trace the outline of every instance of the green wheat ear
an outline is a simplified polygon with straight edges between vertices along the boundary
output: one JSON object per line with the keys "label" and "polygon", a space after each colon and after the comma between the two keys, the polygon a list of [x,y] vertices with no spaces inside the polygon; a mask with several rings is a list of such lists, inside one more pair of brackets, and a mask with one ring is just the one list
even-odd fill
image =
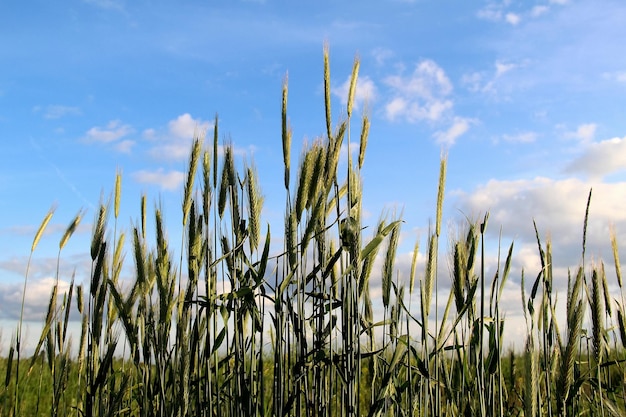
{"label": "green wheat ear", "polygon": [[36,233],[31,247],[31,252],[35,252],[34,251],[37,246],[40,239],[48,224],[53,216],[55,209],[56,208],[52,207],[45,216]]}
{"label": "green wheat ear", "polygon": [[612,251],[614,259],[616,275],[619,287],[622,288],[622,282],[621,267],[618,250],[618,246],[616,233],[614,227],[611,227],[610,232],[610,236]]}
{"label": "green wheat ear", "polygon": [[329,46],[325,42],[323,51],[324,63],[324,89],[326,122],[327,136],[329,142],[332,138],[331,117],[331,96],[330,75],[329,52]]}
{"label": "green wheat ear", "polygon": [[258,175],[255,168],[253,166],[246,169],[246,186],[248,200],[250,243],[250,248],[252,250],[258,247],[260,239],[261,215],[263,200],[257,181]]}
{"label": "green wheat ear", "polygon": [[67,228],[62,237],[59,244],[59,250],[63,249],[63,248],[69,239],[73,234],[80,223],[83,215],[83,211],[81,210],[74,218],[70,224]]}
{"label": "green wheat ear", "polygon": [[360,141],[359,154],[358,161],[358,165],[359,169],[362,169],[364,160],[368,137],[369,134],[370,124],[369,118],[366,113],[364,113]]}
{"label": "green wheat ear", "polygon": [[352,114],[353,104],[356,90],[358,75],[360,65],[360,61],[357,55],[355,58],[351,75],[348,93],[347,102],[347,113],[349,119]]}
{"label": "green wheat ear", "polygon": [[187,178],[184,189],[183,216],[183,226],[185,226],[188,218],[192,202],[192,194],[194,185],[194,181],[202,149],[203,137],[196,137],[193,143],[190,158],[189,167],[187,173]]}
{"label": "green wheat ear", "polygon": [[114,202],[114,216],[116,219],[120,216],[119,215],[121,196],[121,186],[122,174],[120,170],[118,169],[116,173],[115,183]]}
{"label": "green wheat ear", "polygon": [[288,88],[288,75],[285,75],[285,78],[283,82],[282,93],[282,106],[281,110],[282,132],[282,141],[284,164],[285,169],[284,180],[285,189],[289,191],[290,173],[290,162],[291,140],[291,131],[288,125],[287,114]]}

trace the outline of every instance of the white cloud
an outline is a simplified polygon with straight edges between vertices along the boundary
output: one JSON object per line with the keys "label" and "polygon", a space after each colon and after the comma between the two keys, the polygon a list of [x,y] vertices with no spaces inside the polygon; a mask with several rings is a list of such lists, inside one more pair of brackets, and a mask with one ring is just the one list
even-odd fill
{"label": "white cloud", "polygon": [[502,139],[507,142],[516,143],[530,143],[535,142],[537,138],[537,134],[534,132],[522,132],[524,133],[512,134],[513,135],[507,134],[503,135]]}
{"label": "white cloud", "polygon": [[165,173],[163,169],[159,169],[155,171],[142,170],[133,173],[132,176],[134,180],[140,183],[156,185],[160,187],[164,190],[172,191],[180,187],[185,180],[185,174],[184,172],[173,170]]}
{"label": "white cloud", "polygon": [[521,18],[519,14],[511,13],[507,13],[505,16],[505,20],[510,24],[515,26],[516,25],[520,23],[521,19]]}
{"label": "white cloud", "polygon": [[[376,99],[377,93],[377,89],[373,81],[368,76],[358,76],[357,81],[353,106],[356,109],[362,108],[366,103],[370,103]],[[345,82],[339,86],[331,90],[333,94],[340,98],[341,102],[345,105],[347,102],[351,78],[349,75]]]}
{"label": "white cloud", "polygon": [[155,139],[157,134],[156,130],[152,128],[147,128],[149,129],[145,129],[142,133],[142,136],[146,139],[150,140]]}
{"label": "white cloud", "polygon": [[457,139],[468,131],[470,126],[473,121],[469,119],[460,117],[455,117],[451,126],[447,130],[435,132],[434,136],[438,143],[450,146],[454,145]]}
{"label": "white cloud", "polygon": [[[53,277],[48,276],[43,278],[29,279],[24,297],[24,320],[40,320],[45,315],[48,303],[51,297],[53,287],[56,281]],[[23,283],[10,283],[6,284],[0,284],[0,318],[5,318],[18,319],[20,314],[23,291]],[[61,302],[63,296],[69,289],[70,282],[59,280],[58,295],[58,302]]]}
{"label": "white cloud", "polygon": [[184,139],[193,139],[195,134],[203,135],[208,130],[211,125],[209,122],[203,121],[200,119],[193,119],[189,113],[186,113],[179,116],[174,120],[170,121],[168,124],[169,131],[174,137]]}
{"label": "white cloud", "polygon": [[509,63],[505,63],[501,61],[497,60],[495,64],[496,71],[495,76],[496,78],[501,76],[514,69],[518,66],[517,64]]}
{"label": "white cloud", "polygon": [[[511,25],[516,26],[521,23],[524,17],[536,18],[550,12],[550,7],[546,5],[534,5],[531,9],[519,10],[515,12],[509,11],[510,3],[505,1],[501,3],[491,2],[477,12],[476,16],[480,19],[496,22],[505,22]],[[567,1],[559,0],[557,1],[549,1],[552,3],[565,4]]]}
{"label": "white cloud", "polygon": [[132,150],[132,148],[135,144],[135,142],[131,140],[123,140],[119,142],[114,147],[116,151],[121,153],[130,154]]}
{"label": "white cloud", "polygon": [[626,170],[626,136],[622,138],[617,137],[599,142],[592,143],[586,146],[582,155],[571,162],[566,168],[566,172],[571,173],[575,173],[580,172],[594,179],[598,179],[610,174]]}
{"label": "white cloud", "polygon": [[568,0],[549,0],[550,5],[551,4],[555,4],[564,5],[568,3],[570,1]]}
{"label": "white cloud", "polygon": [[542,5],[537,5],[532,8],[530,13],[532,17],[538,17],[548,12],[549,11],[549,7]]}
{"label": "white cloud", "polygon": [[424,120],[433,121],[439,121],[453,106],[453,101],[447,97],[452,93],[452,85],[443,69],[431,60],[424,60],[417,64],[412,74],[408,76],[397,75],[386,77],[385,84],[391,88],[392,97],[385,106],[387,117],[391,120],[402,118],[409,122],[415,122]]}
{"label": "white cloud", "polygon": [[626,200],[626,183],[611,184],[586,181],[574,178],[559,180],[542,177],[532,179],[512,180],[492,180],[468,192],[462,191],[453,191],[451,196],[456,198],[456,207],[470,217],[490,212],[488,232],[494,237],[502,230],[503,236],[524,243],[536,243],[533,225],[534,219],[542,236],[550,235],[554,243],[554,250],[559,253],[554,262],[560,266],[574,266],[578,264],[582,239],[582,229],[589,190],[593,188],[587,239],[591,254],[611,255],[608,231],[611,224],[616,225],[617,230],[626,231],[626,213],[622,207],[622,202]]}
{"label": "white cloud", "polygon": [[585,124],[579,125],[576,131],[566,133],[564,137],[575,139],[585,143],[593,141],[597,129],[597,125],[593,123],[588,123],[590,124]]}
{"label": "white cloud", "polygon": [[144,138],[157,143],[154,147],[147,152],[154,158],[161,160],[182,161],[188,158],[191,145],[194,137],[204,137],[207,131],[212,127],[212,123],[199,119],[195,119],[187,112],[168,122],[167,132],[160,132],[154,128],[145,129],[142,134]]}
{"label": "white cloud", "polygon": [[160,160],[183,161],[189,157],[191,147],[190,142],[185,141],[185,142],[179,141],[160,145],[150,149],[149,154],[154,158]]}
{"label": "white cloud", "polygon": [[114,142],[134,132],[134,129],[129,125],[121,124],[120,120],[112,120],[104,128],[100,127],[94,127],[88,130],[83,139],[88,142],[94,142],[109,143]]}

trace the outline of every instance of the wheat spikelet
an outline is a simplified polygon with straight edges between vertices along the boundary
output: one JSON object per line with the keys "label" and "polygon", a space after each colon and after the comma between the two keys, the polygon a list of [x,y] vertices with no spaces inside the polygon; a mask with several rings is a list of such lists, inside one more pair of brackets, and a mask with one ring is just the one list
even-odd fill
{"label": "wheat spikelet", "polygon": [[601,262],[601,275],[602,279],[601,280],[603,292],[603,298],[604,304],[606,311],[611,318],[612,316],[612,306],[611,297],[609,292],[608,283],[605,271],[604,262]]}
{"label": "wheat spikelet", "polygon": [[247,194],[248,200],[249,220],[250,242],[251,250],[259,245],[260,238],[260,229],[261,215],[263,200],[258,186],[256,170],[252,167],[247,167]]}
{"label": "wheat spikelet", "polygon": [[326,163],[326,157],[327,157],[325,148],[319,140],[314,142],[312,150],[312,163],[310,169],[309,183],[307,187],[308,194],[307,197],[307,208],[313,207],[318,204],[317,200],[320,190],[323,185],[322,176],[323,176]]}
{"label": "wheat spikelet", "polygon": [[422,288],[422,293],[421,297],[422,305],[422,315],[425,323],[429,314],[432,294],[436,277],[437,251],[437,243],[438,239],[436,234],[432,234],[429,240],[428,257],[426,263],[427,263],[425,276]]}
{"label": "wheat spikelet", "polygon": [[106,226],[107,213],[107,209],[105,205],[101,204],[99,210],[98,216],[96,221],[94,224],[94,229],[92,233],[91,251],[91,255],[92,261],[96,259],[100,250],[100,246],[104,240],[104,234]]}
{"label": "wheat spikelet", "polygon": [[358,164],[359,169],[362,169],[363,163],[364,161],[370,125],[369,117],[364,113],[361,132],[360,143],[359,151]]}
{"label": "wheat spikelet", "polygon": [[613,227],[610,230],[610,236],[612,249],[615,265],[615,270],[619,287],[622,288],[622,282],[621,267],[618,250],[618,246],[616,233]]}
{"label": "wheat spikelet", "polygon": [[285,75],[282,90],[282,109],[281,113],[282,127],[282,142],[285,173],[284,184],[286,189],[289,190],[290,168],[290,161],[291,139],[291,131],[288,125],[287,116],[288,87],[288,75]]}
{"label": "wheat spikelet", "polygon": [[537,415],[537,399],[539,383],[538,356],[535,350],[532,335],[530,335],[527,341],[524,357],[524,377],[525,387],[523,399],[524,400],[525,416],[533,417]]}
{"label": "wheat spikelet", "polygon": [[82,209],[74,218],[70,224],[67,228],[59,243],[59,250],[60,250],[64,247],[68,240],[72,235],[75,231],[78,226],[79,225],[83,215]]}
{"label": "wheat spikelet", "polygon": [[351,75],[348,93],[347,102],[347,113],[349,119],[352,113],[353,104],[356,88],[357,82],[360,63],[358,56],[355,58]]}
{"label": "wheat spikelet", "polygon": [[211,194],[212,190],[211,183],[211,162],[209,150],[205,150],[203,154],[203,164],[202,168],[203,176],[202,203],[203,201],[203,212],[205,223],[208,223],[209,219],[209,214],[211,203]]}
{"label": "wheat spikelet", "polygon": [[386,254],[385,255],[382,277],[383,303],[384,307],[387,308],[389,304],[391,288],[391,284],[393,277],[393,270],[397,247],[398,246],[400,226],[393,228],[390,236]]}
{"label": "wheat spikelet", "polygon": [[436,235],[440,237],[440,232],[442,219],[442,215],[444,195],[446,174],[447,161],[445,157],[441,159],[440,166],[440,170],[439,179],[437,200],[436,219]]}
{"label": "wheat spikelet", "polygon": [[617,314],[618,322],[619,332],[623,348],[624,347],[626,347],[626,323],[624,310],[623,306],[619,305],[619,302],[618,304]]}
{"label": "wheat spikelet", "polygon": [[305,146],[303,149],[298,170],[298,185],[296,189],[296,197],[295,201],[296,215],[297,222],[299,223],[303,212],[307,204],[309,191],[308,189],[311,183],[311,175],[313,168],[313,152]]}
{"label": "wheat spikelet", "polygon": [[592,195],[592,189],[590,189],[588,196],[585,213],[585,216],[583,226],[583,231],[582,254],[582,261],[583,265],[584,265],[586,249],[587,231],[589,215],[589,212]]}
{"label": "wheat spikelet", "polygon": [[231,174],[231,170],[234,170],[234,164],[232,152],[232,148],[230,145],[224,147],[224,164],[222,168],[222,173],[218,197],[218,214],[222,219],[226,205],[227,195],[231,186],[235,187],[235,184],[231,183],[232,176]]}
{"label": "wheat spikelet", "polygon": [[561,412],[569,398],[569,392],[574,380],[574,367],[578,351],[579,341],[582,330],[582,323],[584,315],[584,305],[582,301],[577,298],[575,307],[573,307],[571,317],[568,321],[568,339],[564,354],[562,358],[561,371],[558,384],[559,388],[556,393],[559,399],[558,405]]}
{"label": "wheat spikelet", "polygon": [[113,268],[113,273],[110,280],[116,285],[123,266],[123,249],[125,242],[125,233],[120,233],[117,244],[115,247],[112,264]]}
{"label": "wheat spikelet", "polygon": [[142,237],[145,241],[146,237],[146,233],[147,211],[147,198],[145,194],[142,194],[141,199],[140,205],[141,217],[141,229]]}
{"label": "wheat spikelet", "polygon": [[[369,253],[363,260],[361,268],[361,272],[359,280],[359,295],[361,295],[365,289],[365,288],[369,288],[368,282],[373,268],[375,259],[379,249],[379,246],[375,246],[377,247]],[[377,228],[376,235],[380,235],[386,227],[385,219],[380,219]]]}
{"label": "wheat spikelet", "polygon": [[419,240],[416,240],[413,251],[412,255],[412,259],[410,272],[409,287],[409,292],[411,293],[413,292],[416,272],[417,262],[419,250]]}
{"label": "wheat spikelet", "polygon": [[285,242],[287,246],[288,262],[291,269],[295,268],[297,261],[297,238],[296,234],[297,230],[297,224],[295,212],[294,210],[290,210],[286,215],[285,220]]}
{"label": "wheat spikelet", "polygon": [[327,154],[325,171],[325,180],[324,185],[326,189],[330,189],[330,187],[337,176],[337,167],[339,162],[342,144],[345,133],[348,124],[345,121],[341,123],[333,140],[329,140]]}
{"label": "wheat spikelet", "polygon": [[196,138],[193,143],[190,158],[189,167],[187,173],[187,177],[184,188],[183,209],[183,226],[185,226],[188,218],[192,200],[192,196],[195,176],[202,149],[202,138]]}
{"label": "wheat spikelet", "polygon": [[361,182],[359,176],[355,170],[349,170],[348,187],[348,196],[350,215],[351,216],[360,221],[361,192]]}
{"label": "wheat spikelet", "polygon": [[330,102],[331,95],[330,76],[329,53],[329,47],[326,42],[323,49],[324,65],[324,90],[325,104],[326,124],[328,140],[330,141],[332,138],[331,125],[331,100]]}
{"label": "wheat spikelet", "polygon": [[83,286],[78,284],[77,289],[77,309],[80,314],[82,314],[84,309],[84,299]]}
{"label": "wheat spikelet", "polygon": [[118,169],[116,173],[115,183],[114,200],[114,216],[116,219],[119,217],[119,213],[121,198],[121,186],[122,174],[120,170]]}
{"label": "wheat spikelet", "polygon": [[460,242],[456,242],[454,246],[453,259],[453,264],[454,266],[452,287],[455,299],[455,304],[457,311],[461,311],[465,304],[464,289],[465,289],[467,280],[465,266],[467,263],[467,256],[465,246]]}
{"label": "wheat spikelet", "polygon": [[41,237],[52,217],[55,211],[55,207],[52,207],[45,216],[36,233],[31,247],[31,252],[35,252],[34,251]]}
{"label": "wheat spikelet", "polygon": [[566,306],[568,318],[569,321],[571,321],[574,310],[577,300],[579,300],[583,286],[584,279],[584,273],[582,265],[578,270],[576,277],[572,286],[571,291],[568,295],[567,306]]}
{"label": "wheat spikelet", "polygon": [[591,304],[592,332],[592,343],[595,359],[597,364],[601,363],[603,347],[603,334],[604,330],[603,319],[603,310],[600,278],[597,269],[594,268],[592,275]]}

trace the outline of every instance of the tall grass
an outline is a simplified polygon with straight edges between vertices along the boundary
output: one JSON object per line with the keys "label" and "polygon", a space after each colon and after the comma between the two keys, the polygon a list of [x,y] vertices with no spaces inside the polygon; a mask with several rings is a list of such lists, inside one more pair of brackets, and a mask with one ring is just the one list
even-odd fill
{"label": "tall grass", "polygon": [[[232,144],[219,145],[218,121],[215,117],[212,143],[205,143],[205,132],[198,132],[191,149],[181,208],[183,231],[178,249],[171,246],[162,209],[157,203],[149,215],[145,194],[140,201],[140,215],[129,231],[117,230],[123,178],[118,170],[112,200],[101,203],[94,221],[90,251],[92,266],[87,290],[73,281],[63,295],[56,284],[52,290],[43,331],[33,356],[26,362],[21,356],[21,319],[3,366],[7,375],[0,391],[0,416],[68,415],[87,416],[282,416],[483,415],[623,415],[625,407],[624,369],[625,316],[617,238],[611,235],[619,297],[611,300],[603,264],[585,264],[586,229],[591,197],[583,227],[583,253],[574,277],[568,277],[565,324],[558,327],[551,241],[543,242],[535,226],[541,266],[526,296],[525,271],[520,271],[523,313],[528,327],[523,352],[504,351],[505,317],[501,295],[511,273],[513,243],[491,277],[487,275],[485,240],[488,212],[481,222],[468,222],[463,232],[450,242],[450,290],[446,298],[438,289],[443,272],[439,260],[447,160],[441,160],[434,224],[429,232],[422,270],[416,241],[408,278],[396,265],[402,216],[384,214],[367,237],[364,232],[361,173],[365,159],[370,122],[367,114],[357,123],[352,120],[360,62],[355,59],[344,120],[331,121],[329,48],[324,46],[325,135],[304,146],[297,165],[292,166],[287,77],[282,88],[281,135],[284,160],[285,223],[273,229],[282,232],[282,249],[273,246],[270,227],[261,220],[264,198],[253,163],[238,170]],[[67,330],[72,307],[81,315],[80,339],[72,341]],[[354,161],[349,147],[354,123],[361,127],[358,157]],[[59,254],[83,216],[81,211],[71,223],[59,244]],[[370,287],[372,276],[381,277],[382,299],[373,299]],[[31,255],[53,213],[49,211],[34,239]],[[147,242],[148,217],[152,217],[154,243]],[[348,147],[347,163],[340,163],[341,149]],[[71,356],[70,343],[78,343],[77,355]],[[589,311],[591,328],[583,327]],[[113,233],[107,226],[113,212]],[[131,247],[125,250],[126,235]]]}

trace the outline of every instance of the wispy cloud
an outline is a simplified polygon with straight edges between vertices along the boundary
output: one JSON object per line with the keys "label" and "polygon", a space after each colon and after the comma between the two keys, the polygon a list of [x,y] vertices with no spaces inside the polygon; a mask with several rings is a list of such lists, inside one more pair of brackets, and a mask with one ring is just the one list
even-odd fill
{"label": "wispy cloud", "polygon": [[438,144],[439,143],[448,146],[454,145],[457,139],[464,134],[469,130],[471,124],[477,122],[471,119],[459,117],[454,117],[453,121],[451,125],[448,129],[440,131],[435,132],[434,136]]}
{"label": "wispy cloud", "polygon": [[538,136],[536,132],[520,132],[522,133],[510,134],[504,134],[501,139],[506,142],[513,143],[530,143],[535,142]]}
{"label": "wispy cloud", "polygon": [[497,95],[504,81],[506,75],[523,66],[525,64],[501,60],[496,60],[493,65],[493,71],[480,71],[464,74],[461,79],[461,83],[470,91]]}
{"label": "wispy cloud", "polygon": [[102,9],[109,10],[124,11],[125,9],[124,1],[120,0],[83,0],[84,3],[92,5]]}
{"label": "wispy cloud", "polygon": [[386,48],[379,47],[374,49],[371,53],[371,54],[374,58],[377,64],[378,65],[382,65],[387,61],[394,56],[394,55],[393,51],[387,48]]}
{"label": "wispy cloud", "polygon": [[503,13],[500,7],[492,3],[479,10],[478,10],[476,14],[478,18],[491,21],[498,21],[502,20]]}
{"label": "wispy cloud", "polygon": [[154,171],[142,170],[132,173],[131,176],[135,181],[140,183],[159,186],[162,190],[172,191],[177,189],[181,186],[185,179],[185,173],[177,170],[173,170],[166,172],[162,169],[159,169]]}
{"label": "wispy cloud", "polygon": [[41,113],[45,119],[58,119],[67,116],[74,116],[82,114],[80,108],[74,106],[56,105],[49,105],[47,106],[37,106],[32,110],[37,113]]}
{"label": "wispy cloud", "polygon": [[626,71],[618,71],[616,72],[607,72],[603,73],[603,77],[606,79],[620,83],[622,83],[626,84]]}
{"label": "wispy cloud", "polygon": [[112,120],[104,127],[93,127],[87,131],[83,139],[87,142],[107,143],[111,143],[129,135],[135,131],[130,125],[123,124],[118,120]]}
{"label": "wispy cloud", "polygon": [[130,154],[132,151],[132,149],[136,143],[134,141],[130,140],[123,140],[119,142],[114,146],[115,150],[120,153]]}
{"label": "wispy cloud", "polygon": [[500,77],[509,72],[517,67],[518,67],[518,65],[513,63],[500,61],[501,60],[497,60],[495,63],[495,76],[496,78]]}
{"label": "wispy cloud", "polygon": [[476,12],[476,16],[480,19],[496,22],[504,22],[516,27],[525,19],[532,19],[537,18],[546,14],[551,10],[549,4],[565,5],[568,1],[566,0],[549,0],[548,4],[538,4],[529,9],[520,9],[518,8],[514,11],[511,10],[512,2],[508,1],[499,2],[493,1],[488,2],[487,4]]}
{"label": "wispy cloud", "polygon": [[533,17],[538,17],[545,14],[549,11],[549,7],[544,5],[536,5],[531,9],[530,14]]}
{"label": "wispy cloud", "polygon": [[400,74],[387,77],[384,81],[391,91],[391,96],[385,107],[386,117],[391,120],[403,119],[409,122],[416,122],[425,120],[432,121],[439,121],[453,106],[453,102],[450,96],[452,89],[452,85],[444,70],[431,60],[423,60],[416,65],[413,73],[407,76]]}

